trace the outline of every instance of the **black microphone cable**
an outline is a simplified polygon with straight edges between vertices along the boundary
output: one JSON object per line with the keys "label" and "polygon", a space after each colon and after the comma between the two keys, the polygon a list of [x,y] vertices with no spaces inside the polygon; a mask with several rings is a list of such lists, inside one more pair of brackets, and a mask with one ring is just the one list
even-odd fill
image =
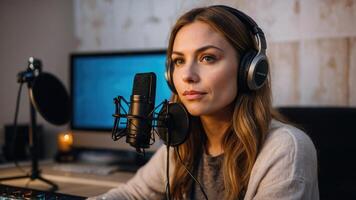
{"label": "black microphone cable", "polygon": [[16,102],[15,113],[13,125],[14,126],[14,130],[12,139],[10,147],[11,156],[13,157],[14,163],[17,168],[24,173],[27,174],[27,173],[19,164],[17,160],[17,158],[14,152],[15,152],[15,144],[18,133],[17,132],[17,122],[19,110],[20,104],[21,94],[23,83],[24,82],[20,82],[20,85],[18,91]]}
{"label": "black microphone cable", "polygon": [[185,169],[195,182],[199,185],[200,189],[202,192],[206,200],[208,200],[207,194],[206,193],[204,189],[201,184],[194,176],[186,166],[183,161],[181,157],[179,152],[179,148],[177,147],[176,146],[175,150],[178,157],[181,163]]}
{"label": "black microphone cable", "polygon": [[170,200],[170,184],[169,167],[169,152],[170,148],[169,150],[170,144],[169,146],[170,142],[170,134],[168,132],[170,131],[167,131],[166,135],[167,141],[167,146],[166,144],[167,150],[167,155],[166,172],[166,177],[167,181],[166,186],[166,197],[167,195],[166,199],[169,200]]}

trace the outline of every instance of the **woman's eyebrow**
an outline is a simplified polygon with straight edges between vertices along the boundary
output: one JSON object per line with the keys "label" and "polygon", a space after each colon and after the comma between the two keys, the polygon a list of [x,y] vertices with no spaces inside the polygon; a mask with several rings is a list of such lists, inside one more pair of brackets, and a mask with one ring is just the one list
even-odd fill
{"label": "woman's eyebrow", "polygon": [[[222,52],[224,52],[224,50],[220,48],[213,45],[208,45],[201,47],[195,51],[197,54],[204,51],[208,49],[212,49],[210,48],[216,49]],[[184,55],[184,53],[177,51],[173,51],[172,54],[183,55]]]}

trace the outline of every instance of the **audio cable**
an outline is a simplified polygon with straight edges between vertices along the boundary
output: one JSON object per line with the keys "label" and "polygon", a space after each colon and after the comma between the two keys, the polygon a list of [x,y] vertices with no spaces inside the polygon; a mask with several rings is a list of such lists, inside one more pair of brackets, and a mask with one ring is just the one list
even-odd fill
{"label": "audio cable", "polygon": [[195,182],[199,185],[200,189],[202,192],[206,200],[208,200],[207,194],[206,193],[202,185],[201,184],[194,176],[186,166],[183,161],[180,155],[178,147],[175,148],[176,152],[176,153],[182,165],[185,169]]}
{"label": "audio cable", "polygon": [[17,168],[21,171],[26,174],[28,174],[19,164],[17,158],[15,154],[15,146],[17,135],[18,135],[17,130],[17,125],[19,110],[20,105],[21,93],[23,84],[21,81],[20,84],[18,91],[16,102],[15,114],[14,119],[13,125],[14,127],[14,131],[10,147],[11,155],[13,158],[14,163]]}

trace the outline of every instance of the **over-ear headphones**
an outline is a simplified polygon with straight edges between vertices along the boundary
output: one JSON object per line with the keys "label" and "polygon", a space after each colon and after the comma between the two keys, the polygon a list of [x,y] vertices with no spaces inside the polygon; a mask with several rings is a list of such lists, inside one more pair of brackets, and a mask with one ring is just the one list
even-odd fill
{"label": "over-ear headphones", "polygon": [[[265,36],[262,30],[253,19],[244,13],[234,8],[223,5],[214,5],[213,7],[222,8],[226,10],[238,18],[241,22],[245,24],[255,37],[257,43],[258,49],[251,49],[247,51],[244,55],[241,55],[238,73],[238,89],[239,93],[246,93],[257,90],[265,84],[268,77],[269,63],[266,54],[267,45],[266,41]],[[177,93],[173,81],[173,63],[167,58],[165,77],[169,87],[175,93]]]}

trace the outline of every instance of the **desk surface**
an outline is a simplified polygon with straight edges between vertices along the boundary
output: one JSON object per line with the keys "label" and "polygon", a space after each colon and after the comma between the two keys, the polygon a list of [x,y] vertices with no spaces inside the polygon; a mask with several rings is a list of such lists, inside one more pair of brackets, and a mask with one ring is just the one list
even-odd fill
{"label": "desk surface", "polygon": [[[112,188],[113,188],[130,179],[134,174],[129,172],[116,172],[112,174],[108,175],[103,175],[85,174],[73,173],[53,170],[54,163],[46,163],[44,164],[40,164],[40,168],[42,177],[47,179],[57,184],[59,188],[56,192],[65,194],[76,195],[85,197],[94,196],[105,192]],[[27,178],[23,179],[0,181],[1,184],[34,189],[41,190],[45,190],[49,189],[49,186],[42,182],[38,180],[31,181]],[[26,175],[16,167],[0,167],[0,178],[10,177],[15,176]],[[27,172],[30,171],[30,167],[28,166],[23,167]]]}

